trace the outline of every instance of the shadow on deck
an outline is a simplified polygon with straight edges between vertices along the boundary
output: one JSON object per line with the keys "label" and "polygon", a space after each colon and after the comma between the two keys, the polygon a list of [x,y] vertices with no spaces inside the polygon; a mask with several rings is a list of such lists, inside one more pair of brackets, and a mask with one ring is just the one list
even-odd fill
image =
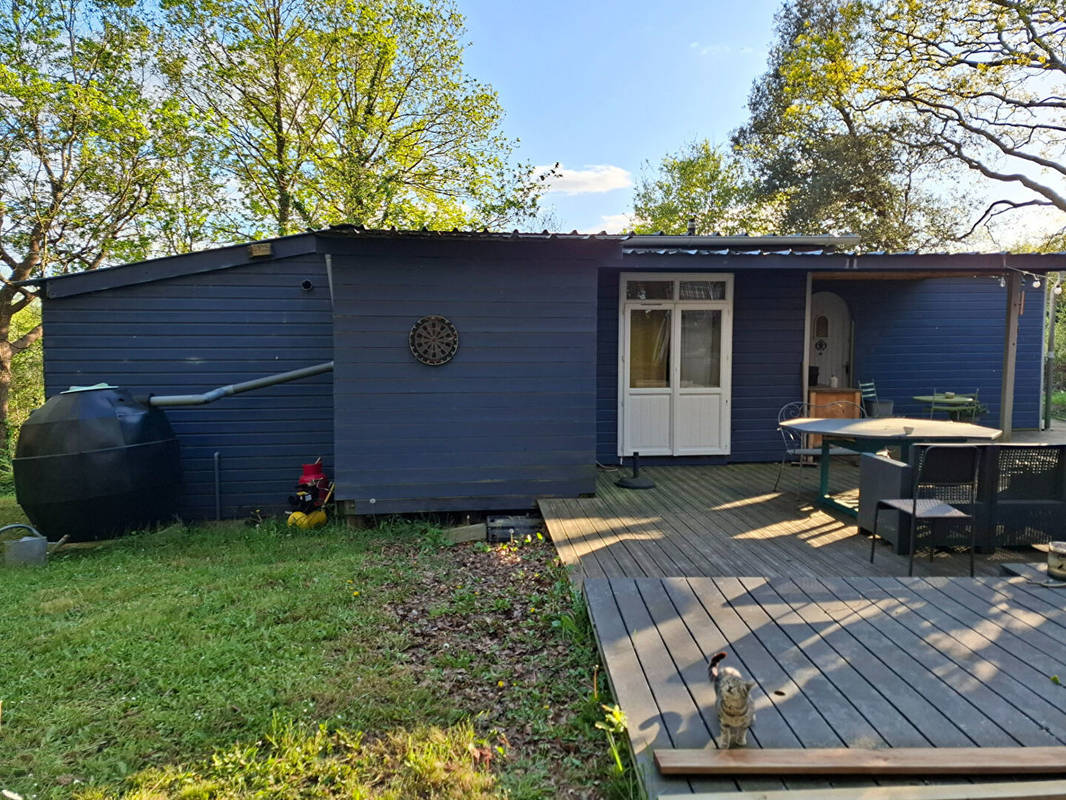
{"label": "shadow on deck", "polygon": [[[642,470],[658,484],[651,490],[626,490],[614,485],[622,471],[600,471],[595,498],[541,500],[540,506],[547,528],[564,564],[570,567],[576,585],[585,578],[771,576],[808,577],[907,575],[907,560],[879,542],[874,563],[869,561],[870,539],[858,530],[853,520],[829,513],[815,505],[818,482],[817,468],[786,466],[778,491],[773,489],[778,468],[777,464],[741,464],[721,466],[659,466]],[[914,567],[917,575],[955,576],[968,575],[968,555],[938,551],[931,560],[922,552]],[[841,459],[833,464],[831,491],[843,503],[857,505],[858,468]],[[998,575],[1002,563],[1044,559],[1036,550],[1009,550],[976,557],[978,575]]]}
{"label": "shadow on deck", "polygon": [[[890,797],[911,780],[874,775],[821,778],[755,776],[732,778],[660,775],[652,759],[655,748],[712,748],[718,727],[707,659],[719,650],[757,683],[751,747],[956,747],[1066,744],[1066,711],[1047,699],[1048,679],[1066,659],[1066,616],[1056,589],[1034,586],[1021,578],[967,577],[968,555],[944,552],[916,561],[914,579],[905,578],[908,560],[879,543],[874,564],[869,562],[870,540],[848,517],[832,515],[816,507],[817,469],[789,467],[775,492],[776,463],[720,466],[666,466],[645,469],[658,486],[641,492],[614,486],[621,472],[601,472],[595,498],[541,500],[540,505],[552,539],[575,584],[582,585],[599,650],[614,696],[626,715],[627,734],[644,794],[653,799],[695,794],[705,798],[778,796],[777,790],[812,798],[835,788],[850,796]],[[857,503],[858,468],[845,462],[834,462],[830,490],[840,501]],[[980,575],[997,576],[1002,563],[1044,558],[1034,550],[1011,550],[976,557]],[[952,797],[974,796],[956,785]]]}

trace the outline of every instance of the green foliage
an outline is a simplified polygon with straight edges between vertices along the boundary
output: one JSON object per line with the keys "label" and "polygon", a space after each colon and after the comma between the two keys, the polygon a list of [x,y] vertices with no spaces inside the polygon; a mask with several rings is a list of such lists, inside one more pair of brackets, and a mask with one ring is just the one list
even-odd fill
{"label": "green foliage", "polygon": [[741,166],[728,153],[704,140],[688,143],[676,153],[666,155],[654,169],[646,162],[634,198],[635,233],[652,233],[685,234],[690,220],[694,220],[697,232],[704,234],[715,232],[726,234],[742,233],[760,225],[750,206],[751,188],[745,180]]}
{"label": "green foliage", "polygon": [[156,192],[170,161],[178,155],[186,120],[177,100],[150,87],[155,43],[142,9],[131,3],[97,3],[86,0],[6,0],[5,13],[0,14],[0,104],[4,111],[0,125],[0,222],[0,256],[17,279],[94,268],[111,259],[124,260],[144,255],[152,244],[132,230],[130,223],[158,199]]}
{"label": "green foliage", "polygon": [[[12,432],[15,433],[31,412],[44,403],[43,364],[43,347],[40,339],[14,354],[12,360],[12,385],[10,399],[10,420]],[[16,339],[35,329],[41,323],[41,311],[39,303],[33,303],[13,316],[11,334]]]}
{"label": "green foliage", "polygon": [[157,237],[148,219],[166,203],[160,188],[168,185],[174,160],[187,157],[188,119],[177,99],[161,91],[154,73],[155,37],[144,10],[133,2],[81,0],[5,0],[0,19],[0,210],[0,404],[0,447],[9,439],[9,416],[13,408],[17,420],[40,395],[34,372],[39,369],[41,327],[32,310],[33,291],[12,285],[30,278],[93,269],[109,262],[140,259],[155,250]]}
{"label": "green foliage", "polygon": [[[1062,133],[1066,117],[1062,100],[1066,90],[1066,40],[1063,29],[1066,5],[1062,0],[1017,0],[971,0],[965,3],[942,3],[935,0],[887,0],[874,4],[856,0],[853,5],[865,18],[869,56],[868,94],[890,114],[912,121],[916,120],[914,141],[933,148],[988,181],[1011,183],[1023,189],[1030,199],[1020,205],[1047,205],[1066,213],[1066,160],[1063,156]],[[996,210],[1019,205],[1012,199]]]}
{"label": "green foliage", "polygon": [[[9,421],[6,446],[0,452],[0,492],[13,492],[13,477],[11,469],[11,461],[20,426],[32,411],[44,403],[43,366],[43,344],[39,339],[13,354],[11,362],[12,381],[9,402]],[[39,327],[41,315],[39,303],[33,303],[14,315],[11,325],[11,337],[16,340]]]}
{"label": "green foliage", "polygon": [[732,135],[735,149],[757,178],[757,199],[775,215],[774,227],[781,233],[857,233],[865,249],[896,250],[935,247],[952,239],[961,223],[960,198],[947,202],[930,190],[934,178],[942,178],[943,156],[933,148],[916,145],[907,124],[898,119],[886,121],[877,109],[865,104],[869,69],[864,39],[866,29],[862,10],[856,3],[789,0],[776,17],[777,41],[771,51],[767,72],[754,85],[749,99],[750,121]]}
{"label": "green foliage", "polygon": [[512,143],[501,134],[502,111],[495,91],[469,77],[463,69],[464,19],[452,4],[409,0],[198,0],[192,2],[163,2],[170,33],[166,71],[172,86],[198,116],[224,170],[237,187],[244,222],[253,233],[282,234],[334,224],[443,228],[472,225],[496,226],[534,214],[542,184],[525,166],[509,164]]}
{"label": "green foliage", "polygon": [[622,755],[623,749],[618,739],[626,734],[626,715],[617,704],[608,705],[604,704],[602,708],[604,712],[604,719],[595,723],[596,728],[604,731],[608,740],[609,747],[615,766],[615,773],[620,774],[625,772],[626,767]]}

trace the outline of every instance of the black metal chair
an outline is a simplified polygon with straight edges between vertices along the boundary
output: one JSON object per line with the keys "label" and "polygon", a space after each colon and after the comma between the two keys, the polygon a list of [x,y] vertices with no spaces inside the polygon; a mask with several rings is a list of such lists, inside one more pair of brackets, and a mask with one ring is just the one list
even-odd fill
{"label": "black metal chair", "polygon": [[978,473],[980,462],[980,449],[973,445],[918,445],[913,450],[914,477],[911,496],[907,498],[881,499],[877,503],[871,540],[870,562],[874,561],[880,511],[890,509],[910,519],[910,542],[908,574],[912,576],[918,529],[921,522],[927,522],[930,529],[931,547],[935,547],[932,525],[938,521],[969,522],[970,577],[974,576],[974,554],[976,547],[976,529],[973,512],[976,506]]}
{"label": "black metal chair", "polygon": [[[806,435],[792,429],[781,426],[782,422],[793,419],[810,417],[815,418],[829,417],[834,418],[861,418],[866,416],[862,407],[850,401],[838,401],[822,404],[811,404],[796,401],[785,404],[778,412],[778,430],[783,439],[784,449],[773,491],[777,491],[785,463],[789,458],[798,459],[822,456],[822,447],[807,447]],[[829,456],[856,455],[856,451],[842,447],[832,446],[829,451]]]}

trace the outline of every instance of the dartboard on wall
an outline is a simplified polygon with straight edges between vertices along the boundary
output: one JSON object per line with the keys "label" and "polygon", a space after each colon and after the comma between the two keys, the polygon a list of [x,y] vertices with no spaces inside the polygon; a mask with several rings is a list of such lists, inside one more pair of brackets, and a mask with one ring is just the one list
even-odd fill
{"label": "dartboard on wall", "polygon": [[409,343],[412,354],[421,363],[432,366],[440,366],[452,360],[458,350],[459,338],[457,329],[446,317],[432,315],[423,317],[414,324],[409,335]]}

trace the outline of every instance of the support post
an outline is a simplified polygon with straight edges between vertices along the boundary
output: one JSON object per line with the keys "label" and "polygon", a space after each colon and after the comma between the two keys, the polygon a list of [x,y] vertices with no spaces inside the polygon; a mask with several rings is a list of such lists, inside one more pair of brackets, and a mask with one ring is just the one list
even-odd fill
{"label": "support post", "polygon": [[1010,270],[1005,277],[1007,285],[1006,313],[999,426],[1003,433],[1001,441],[1010,441],[1012,432],[1013,407],[1015,388],[1016,358],[1019,320],[1022,301],[1022,277],[1020,273]]}
{"label": "support post", "polygon": [[1047,306],[1046,322],[1049,327],[1045,340],[1044,383],[1044,411],[1043,430],[1050,430],[1052,422],[1052,402],[1054,390],[1055,340],[1057,313],[1057,307],[1055,290],[1059,285],[1061,278],[1061,274],[1056,274],[1053,280],[1045,280],[1045,291],[1048,299]]}

